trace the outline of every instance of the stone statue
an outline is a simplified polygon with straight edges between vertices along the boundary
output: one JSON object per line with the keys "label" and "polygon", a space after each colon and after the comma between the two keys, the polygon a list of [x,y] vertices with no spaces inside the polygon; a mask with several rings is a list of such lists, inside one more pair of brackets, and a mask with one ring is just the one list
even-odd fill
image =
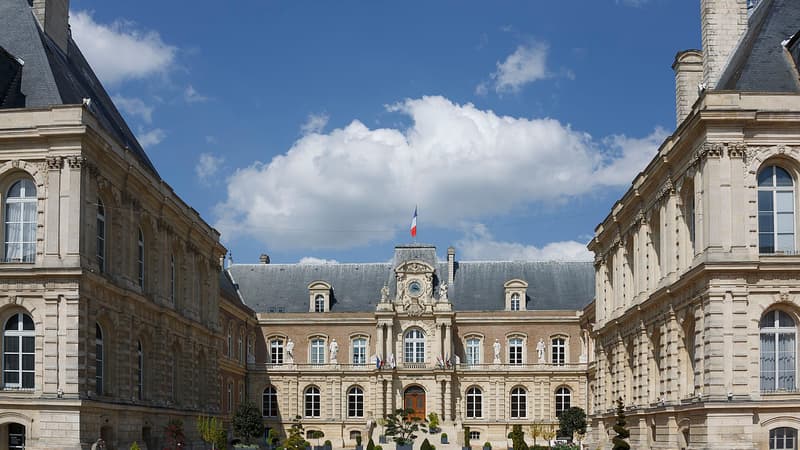
{"label": "stone statue", "polygon": [[286,357],[285,359],[287,364],[293,364],[294,362],[293,352],[294,346],[295,345],[292,339],[289,339],[285,347]]}
{"label": "stone statue", "polygon": [[106,450],[106,446],[105,441],[101,438],[99,438],[91,447],[92,450]]}
{"label": "stone statue", "polygon": [[501,362],[500,358],[501,350],[501,345],[498,339],[495,339],[495,341],[493,345],[494,357],[493,363],[496,364],[500,364]]}
{"label": "stone statue", "polygon": [[448,299],[448,284],[446,283],[442,283],[439,288],[439,297],[440,301],[447,301]]}
{"label": "stone statue", "polygon": [[385,303],[386,302],[388,301],[389,295],[389,289],[387,285],[384,285],[381,290],[381,302]]}
{"label": "stone statue", "polygon": [[332,364],[336,364],[338,362],[337,359],[338,352],[339,346],[335,338],[331,341],[329,347],[330,361]]}
{"label": "stone statue", "polygon": [[541,337],[537,344],[536,348],[538,356],[538,362],[540,363],[544,363],[546,362],[545,358],[545,354],[546,346],[542,338]]}

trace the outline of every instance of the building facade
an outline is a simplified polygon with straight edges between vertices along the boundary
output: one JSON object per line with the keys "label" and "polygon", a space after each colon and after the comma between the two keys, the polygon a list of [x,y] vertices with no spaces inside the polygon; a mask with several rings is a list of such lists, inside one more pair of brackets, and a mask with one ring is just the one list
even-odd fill
{"label": "building facade", "polygon": [[161,179],[69,35],[67,21],[68,1],[3,0],[0,4],[0,65],[5,76],[0,99],[0,197],[3,255],[0,265],[0,330],[2,334],[2,378],[0,386],[0,449],[88,449],[102,437],[110,448],[127,448],[134,441],[148,448],[162,448],[166,423],[173,419],[183,420],[190,439],[196,439],[193,421],[198,414],[219,412],[217,385],[219,274],[223,249],[218,234]]}
{"label": "building facade", "polygon": [[399,245],[391,263],[303,265],[235,264],[227,268],[245,302],[257,312],[263,346],[256,346],[255,362],[248,364],[248,392],[261,406],[266,425],[284,433],[294,417],[301,416],[307,432],[321,431],[337,448],[354,446],[356,436],[377,438],[384,432],[379,419],[399,408],[410,408],[417,417],[437,413],[442,429],[455,442],[463,443],[464,427],[469,427],[472,445],[481,445],[487,441],[503,447],[512,424],[557,423],[558,414],[572,406],[586,407],[588,342],[580,326],[581,308],[593,295],[591,263],[539,262],[458,262],[453,248],[448,250],[447,262],[438,262],[435,247],[423,245]]}
{"label": "building facade", "polygon": [[675,62],[678,127],[599,226],[589,248],[596,254],[596,302],[584,311],[595,342],[595,360],[589,368],[592,422],[591,445],[608,445],[615,419],[614,400],[623,399],[634,448],[669,449],[796,449],[800,419],[800,394],[797,389],[797,329],[800,322],[797,195],[800,161],[798,58],[799,54],[800,5],[792,1],[764,0],[755,5],[733,0],[702,0],[701,5],[703,49],[678,53]]}

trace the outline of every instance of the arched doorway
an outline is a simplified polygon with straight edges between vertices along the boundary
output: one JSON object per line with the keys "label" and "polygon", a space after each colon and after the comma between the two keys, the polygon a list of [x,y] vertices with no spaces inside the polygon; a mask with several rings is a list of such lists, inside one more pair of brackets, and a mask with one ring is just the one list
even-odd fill
{"label": "arched doorway", "polygon": [[410,418],[425,419],[426,415],[426,397],[424,389],[418,386],[409,386],[404,392],[404,409],[411,410]]}
{"label": "arched doorway", "polygon": [[9,423],[8,426],[8,442],[7,440],[9,450],[24,450],[25,446],[26,431],[25,426],[17,423]]}

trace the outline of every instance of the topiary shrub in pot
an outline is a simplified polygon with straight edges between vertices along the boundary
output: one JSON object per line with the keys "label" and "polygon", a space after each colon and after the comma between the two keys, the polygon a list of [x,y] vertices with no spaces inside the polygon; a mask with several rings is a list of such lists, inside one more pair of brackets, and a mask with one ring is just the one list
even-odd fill
{"label": "topiary shrub in pot", "polygon": [[442,433],[440,437],[440,442],[443,444],[448,444],[448,437],[447,433]]}

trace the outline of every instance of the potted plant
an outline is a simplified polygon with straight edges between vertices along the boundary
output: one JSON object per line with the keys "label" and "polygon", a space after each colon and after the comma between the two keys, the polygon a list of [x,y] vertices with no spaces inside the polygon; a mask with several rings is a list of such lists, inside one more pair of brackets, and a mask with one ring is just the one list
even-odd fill
{"label": "potted plant", "polygon": [[323,449],[326,450],[332,450],[332,444],[330,440],[326,440],[323,445]]}
{"label": "potted plant", "polygon": [[385,434],[391,437],[396,444],[396,450],[412,450],[413,442],[417,437],[416,432],[427,432],[426,418],[421,419],[413,416],[413,409],[397,409],[394,413],[386,416],[386,423]]}
{"label": "potted plant", "polygon": [[[380,418],[376,420],[377,425],[380,426],[385,432],[385,428],[387,423],[386,419]],[[388,443],[388,441],[385,435],[386,434],[380,434],[379,437],[379,443],[381,444]]]}
{"label": "potted plant", "polygon": [[376,450],[376,447],[372,438],[370,436],[370,438],[367,445],[366,450]]}
{"label": "potted plant", "polygon": [[424,439],[421,445],[420,450],[432,450],[432,447],[430,443],[427,438],[425,439]]}
{"label": "potted plant", "polygon": [[471,448],[470,442],[471,438],[470,433],[470,427],[466,426],[463,428],[464,438],[464,445],[462,446],[462,450],[470,450]]}
{"label": "potted plant", "polygon": [[383,450],[383,447],[380,445],[376,445],[374,449],[375,450]]}
{"label": "potted plant", "polygon": [[442,433],[440,437],[440,442],[443,444],[448,444],[448,437],[447,433]]}
{"label": "potted plant", "polygon": [[358,436],[357,434],[355,438],[356,444],[356,450],[363,450],[362,443],[362,438],[360,434]]}
{"label": "potted plant", "polygon": [[428,428],[430,433],[432,434],[436,433],[440,431],[439,424],[440,424],[438,414],[434,412],[431,412],[428,416]]}
{"label": "potted plant", "polygon": [[307,443],[304,439],[304,428],[301,422],[301,418],[299,415],[294,418],[291,426],[287,434],[287,437],[282,446],[287,450],[303,450],[307,448]]}
{"label": "potted plant", "polygon": [[307,432],[307,437],[311,439],[316,439],[317,441],[316,445],[314,446],[314,450],[325,450],[324,446],[320,445],[320,444],[319,440],[325,436],[324,432],[320,430],[311,430]]}
{"label": "potted plant", "polygon": [[492,448],[491,443],[487,441],[483,445],[483,450],[491,450]]}

